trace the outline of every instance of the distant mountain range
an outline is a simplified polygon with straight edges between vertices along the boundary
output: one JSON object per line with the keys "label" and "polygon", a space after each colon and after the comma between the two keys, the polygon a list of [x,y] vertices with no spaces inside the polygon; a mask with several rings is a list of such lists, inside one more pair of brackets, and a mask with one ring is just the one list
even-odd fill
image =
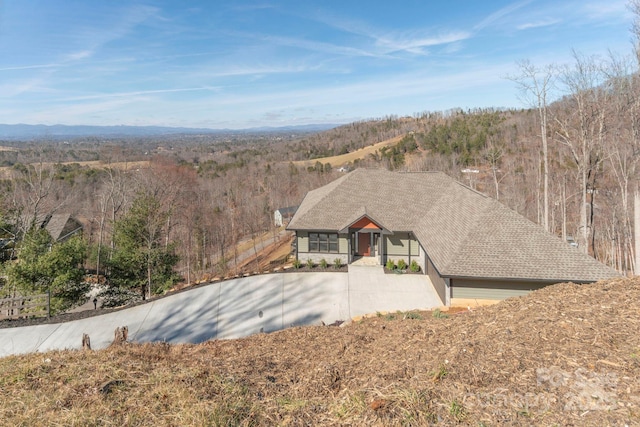
{"label": "distant mountain range", "polygon": [[273,127],[260,127],[237,130],[225,129],[192,128],[152,126],[90,126],[80,125],[76,126],[58,125],[0,124],[0,139],[16,140],[23,139],[55,139],[85,137],[104,137],[108,138],[121,137],[144,136],[210,134],[235,134],[258,133],[301,132],[313,132],[327,130],[339,126],[335,124],[314,124],[295,126]]}

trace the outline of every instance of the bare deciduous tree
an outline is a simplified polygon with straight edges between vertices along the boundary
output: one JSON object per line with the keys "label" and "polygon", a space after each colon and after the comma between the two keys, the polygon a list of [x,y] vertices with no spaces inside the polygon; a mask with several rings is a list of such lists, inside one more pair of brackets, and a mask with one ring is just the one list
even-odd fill
{"label": "bare deciduous tree", "polygon": [[600,62],[593,57],[587,57],[574,52],[574,63],[564,67],[561,78],[567,92],[568,98],[562,117],[556,116],[555,121],[558,127],[556,133],[568,151],[576,167],[580,184],[581,200],[579,214],[578,242],[581,249],[594,255],[594,242],[595,232],[593,228],[594,214],[594,200],[597,192],[596,183],[599,167],[604,160],[603,149],[603,142],[606,131],[606,98],[610,95],[602,86],[604,74]]}
{"label": "bare deciduous tree", "polygon": [[556,76],[556,67],[552,65],[548,65],[544,67],[537,67],[528,60],[522,60],[517,63],[520,73],[519,75],[507,77],[516,83],[519,89],[521,100],[528,106],[537,110],[540,129],[540,134],[542,146],[543,190],[543,226],[548,231],[550,230],[549,221],[549,179],[548,128],[548,100],[553,87]]}

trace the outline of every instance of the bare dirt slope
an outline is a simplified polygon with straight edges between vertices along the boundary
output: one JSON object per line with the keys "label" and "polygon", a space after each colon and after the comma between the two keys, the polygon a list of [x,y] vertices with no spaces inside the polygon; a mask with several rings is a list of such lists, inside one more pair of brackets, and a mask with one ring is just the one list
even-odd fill
{"label": "bare dirt slope", "polygon": [[343,327],[325,326],[298,328],[236,340],[210,342],[199,345],[124,345],[97,352],[58,352],[0,359],[0,420],[8,425],[374,425],[573,425],[577,426],[640,425],[640,279],[621,279],[590,285],[561,284],[492,306],[445,316],[428,313],[408,313],[376,316]]}
{"label": "bare dirt slope", "polygon": [[283,236],[283,237],[268,245],[263,249],[257,253],[257,256],[250,256],[238,266],[240,273],[249,273],[257,271],[268,271],[276,267],[279,267],[284,264],[291,251],[291,236]]}

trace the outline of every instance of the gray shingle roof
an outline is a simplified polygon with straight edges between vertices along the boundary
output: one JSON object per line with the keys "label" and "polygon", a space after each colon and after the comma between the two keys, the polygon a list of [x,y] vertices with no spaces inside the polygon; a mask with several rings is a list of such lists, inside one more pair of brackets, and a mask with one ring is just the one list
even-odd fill
{"label": "gray shingle roof", "polygon": [[443,173],[437,172],[401,173],[382,170],[358,169],[328,184],[308,193],[288,226],[289,230],[340,230],[357,220],[365,213],[382,224],[391,231],[412,231],[423,247],[442,276],[523,279],[558,281],[594,281],[618,275],[616,271],[575,249],[529,220],[495,200],[465,186]]}
{"label": "gray shingle roof", "polygon": [[63,236],[62,233],[70,218],[70,214],[52,214],[49,219],[45,226],[46,229],[52,237],[55,242]]}
{"label": "gray shingle roof", "polygon": [[290,207],[280,208],[276,210],[284,217],[291,216],[295,213],[298,208],[298,206],[288,206]]}
{"label": "gray shingle roof", "polygon": [[[55,241],[69,237],[70,233],[79,231],[82,227],[82,225],[68,213],[56,213],[52,214],[46,215],[43,214],[38,216],[35,221],[35,226],[39,228],[44,228],[52,238]],[[30,222],[30,218],[23,217],[22,220],[26,225]]]}

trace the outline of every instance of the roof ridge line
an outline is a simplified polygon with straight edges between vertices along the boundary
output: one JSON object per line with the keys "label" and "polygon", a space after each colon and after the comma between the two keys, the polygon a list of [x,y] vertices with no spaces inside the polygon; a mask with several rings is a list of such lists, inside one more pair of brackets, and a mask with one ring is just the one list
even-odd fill
{"label": "roof ridge line", "polygon": [[[452,178],[456,184],[457,184],[481,196],[485,198],[496,200],[491,197],[467,185],[453,178]],[[496,201],[497,201],[500,203],[497,199]]]}

